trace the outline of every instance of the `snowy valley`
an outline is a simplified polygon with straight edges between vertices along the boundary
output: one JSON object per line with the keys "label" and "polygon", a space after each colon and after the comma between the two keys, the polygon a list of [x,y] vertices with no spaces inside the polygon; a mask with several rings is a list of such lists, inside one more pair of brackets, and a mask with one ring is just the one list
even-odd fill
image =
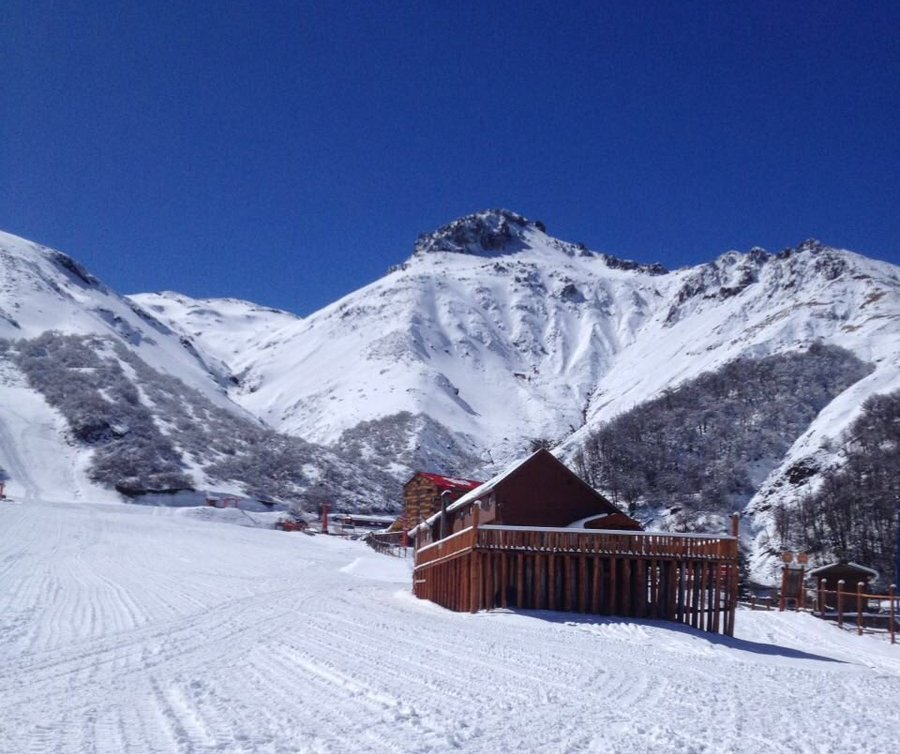
{"label": "snowy valley", "polygon": [[[619,259],[547,236],[544,226],[503,210],[470,215],[420,238],[411,257],[381,279],[305,318],[234,299],[197,300],[172,292],[121,297],[68,256],[12,236],[0,235],[0,476],[7,492],[0,514],[0,753],[141,754],[505,751],[717,753],[890,751],[895,748],[900,656],[883,634],[860,636],[809,615],[737,609],[734,638],[671,622],[526,609],[455,613],[411,595],[412,559],[378,554],[360,541],[272,530],[276,513],[200,506],[207,491],[274,500],[314,513],[323,501],[345,510],[399,510],[401,484],[415,468],[483,479],[533,448],[551,446],[559,458],[652,528],[721,531],[730,512],[740,512],[751,577],[772,582],[776,548],[809,533],[812,493],[855,490],[835,469],[878,467],[892,485],[900,383],[900,269],[813,243],[775,255],[731,252],[706,265],[672,272]],[[194,505],[157,505],[189,487]]]}

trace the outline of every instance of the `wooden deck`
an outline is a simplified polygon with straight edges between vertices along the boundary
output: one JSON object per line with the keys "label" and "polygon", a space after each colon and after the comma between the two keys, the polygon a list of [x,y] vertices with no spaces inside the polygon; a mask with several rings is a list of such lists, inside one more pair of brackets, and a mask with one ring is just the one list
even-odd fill
{"label": "wooden deck", "polygon": [[736,536],[710,536],[665,533],[559,529],[486,524],[469,527],[415,551],[414,593],[455,611],[474,611],[499,607],[556,610],[676,621],[702,630],[733,635],[738,581],[738,545]]}

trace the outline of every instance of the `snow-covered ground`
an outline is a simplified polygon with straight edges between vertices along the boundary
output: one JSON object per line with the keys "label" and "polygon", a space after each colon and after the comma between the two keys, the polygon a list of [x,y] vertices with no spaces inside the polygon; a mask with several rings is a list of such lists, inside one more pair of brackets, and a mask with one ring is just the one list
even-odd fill
{"label": "snow-covered ground", "polygon": [[551,613],[453,614],[409,594],[409,562],[375,554],[361,543],[238,526],[198,519],[196,511],[108,504],[31,502],[0,504],[0,751],[114,754],[162,752],[505,752],[880,752],[895,751],[900,737],[900,648],[874,637],[857,637],[806,615],[740,612],[737,639],[710,636],[676,625]]}

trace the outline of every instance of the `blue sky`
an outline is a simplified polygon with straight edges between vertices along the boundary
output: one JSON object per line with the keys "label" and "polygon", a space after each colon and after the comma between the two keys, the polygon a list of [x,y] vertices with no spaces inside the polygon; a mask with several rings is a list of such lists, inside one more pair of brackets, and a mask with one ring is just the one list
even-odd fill
{"label": "blue sky", "polygon": [[551,234],[614,254],[673,267],[706,261],[726,250],[762,246],[774,252],[810,237],[900,264],[900,3],[680,2],[583,3],[439,2],[48,2],[44,0],[6,0],[0,30],[0,228],[67,251],[120,292],[173,289],[195,296],[236,296],[305,314],[376,278],[408,256],[417,235],[474,210],[503,206],[544,222]]}

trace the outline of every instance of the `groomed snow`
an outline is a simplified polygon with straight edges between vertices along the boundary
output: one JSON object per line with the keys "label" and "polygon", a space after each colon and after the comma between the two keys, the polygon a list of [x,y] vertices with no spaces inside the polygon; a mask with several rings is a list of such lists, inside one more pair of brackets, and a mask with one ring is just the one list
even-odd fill
{"label": "groomed snow", "polygon": [[900,650],[875,637],[857,637],[805,615],[740,612],[737,639],[714,637],[670,624],[595,618],[559,613],[453,614],[409,595],[409,562],[372,553],[361,543],[236,526],[196,518],[190,511],[109,504],[32,503],[0,503],[0,750],[4,754],[27,752],[92,753],[309,752],[694,752],[885,752],[895,750],[900,728],[895,708],[900,692]]}

